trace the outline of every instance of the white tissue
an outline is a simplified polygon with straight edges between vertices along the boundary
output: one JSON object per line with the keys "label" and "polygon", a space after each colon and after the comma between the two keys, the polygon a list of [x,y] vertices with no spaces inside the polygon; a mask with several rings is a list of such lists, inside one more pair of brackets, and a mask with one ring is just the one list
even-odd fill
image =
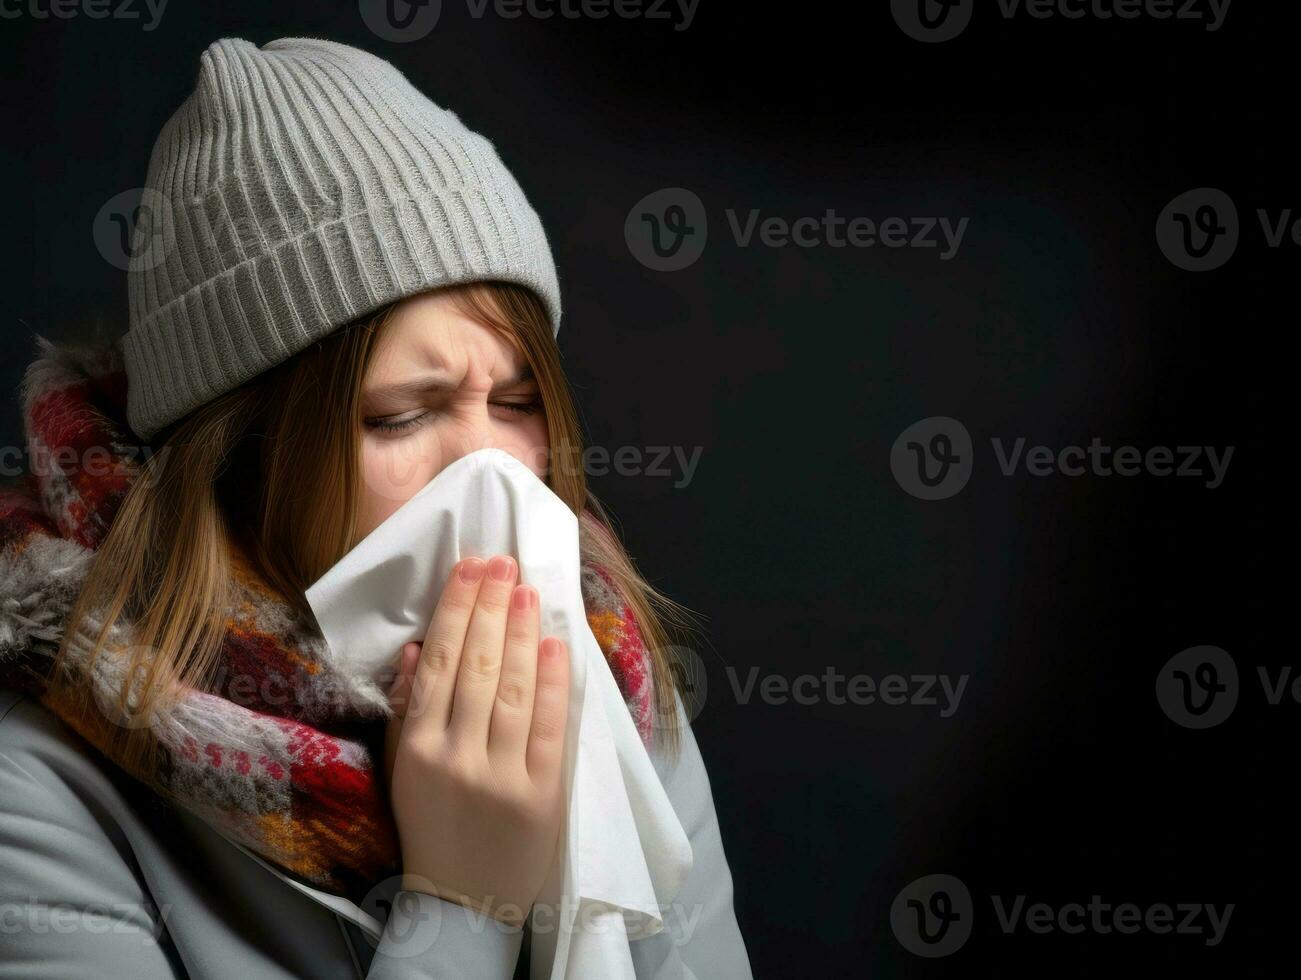
{"label": "white tissue", "polygon": [[566,641],[571,657],[571,692],[563,776],[567,806],[556,861],[534,909],[530,954],[531,980],[635,980],[628,940],[658,933],[663,927],[662,915],[691,870],[692,851],[586,618],[581,588],[578,520],[568,507],[522,463],[500,449],[483,449],[452,462],[308,589],[305,596],[342,671],[376,680],[395,664],[404,643],[423,639],[445,581],[461,557],[511,554],[520,562],[520,581],[538,588],[542,635],[555,635]]}

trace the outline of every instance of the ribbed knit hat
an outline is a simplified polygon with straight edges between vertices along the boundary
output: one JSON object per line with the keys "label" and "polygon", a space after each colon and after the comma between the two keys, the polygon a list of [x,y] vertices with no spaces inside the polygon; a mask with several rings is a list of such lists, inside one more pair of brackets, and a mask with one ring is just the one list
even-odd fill
{"label": "ribbed knit hat", "polygon": [[128,273],[131,323],[122,343],[128,379],[128,422],[144,439],[212,399],[286,359],[344,325],[395,300],[441,286],[493,278],[530,287],[542,298],[557,333],[562,312],[554,260],[539,218],[488,140],[468,130],[455,113],[426,99],[392,64],[361,50],[322,39],[284,38],[259,47],[243,39],[225,37],[203,51],[196,88],[163,127],[152,153]]}

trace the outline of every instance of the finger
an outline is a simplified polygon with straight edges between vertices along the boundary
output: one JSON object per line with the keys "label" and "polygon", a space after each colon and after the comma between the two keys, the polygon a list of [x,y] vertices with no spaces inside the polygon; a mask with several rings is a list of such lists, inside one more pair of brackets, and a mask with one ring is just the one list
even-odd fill
{"label": "finger", "polygon": [[415,642],[411,642],[404,645],[400,653],[396,676],[388,692],[390,706],[398,720],[405,719],[411,695],[413,678],[417,667],[422,644]]}
{"label": "finger", "polygon": [[556,778],[563,755],[568,718],[570,665],[566,645],[557,637],[548,637],[540,644],[535,694],[527,754],[527,765],[530,776],[536,784],[548,784]]}
{"label": "finger", "polygon": [[407,717],[419,716],[421,726],[430,731],[442,731],[447,728],[451,713],[457,674],[468,627],[486,569],[486,563],[480,558],[471,557],[458,562],[448,579],[427,631],[413,682],[413,691]]}
{"label": "finger", "polygon": [[513,761],[523,766],[533,707],[539,634],[539,607],[537,589],[521,583],[513,590],[507,622],[502,663],[489,731],[489,751],[503,760]]}
{"label": "finger", "polygon": [[485,747],[502,663],[509,600],[516,583],[518,565],[511,556],[497,555],[489,561],[466,634],[459,665],[448,733],[457,745]]}

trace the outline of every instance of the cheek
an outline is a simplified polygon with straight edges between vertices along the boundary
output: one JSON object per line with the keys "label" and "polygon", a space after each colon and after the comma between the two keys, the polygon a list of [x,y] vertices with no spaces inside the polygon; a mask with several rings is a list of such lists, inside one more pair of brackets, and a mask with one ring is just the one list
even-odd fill
{"label": "cheek", "polygon": [[529,467],[532,472],[540,478],[545,478],[549,464],[549,440],[545,415],[539,412],[522,421],[503,426],[496,445]]}
{"label": "cheek", "polygon": [[360,503],[360,535],[365,535],[412,497],[446,465],[437,440],[429,438],[428,434],[421,432],[401,439],[376,438],[369,436],[363,437],[361,466],[362,482],[362,497]]}

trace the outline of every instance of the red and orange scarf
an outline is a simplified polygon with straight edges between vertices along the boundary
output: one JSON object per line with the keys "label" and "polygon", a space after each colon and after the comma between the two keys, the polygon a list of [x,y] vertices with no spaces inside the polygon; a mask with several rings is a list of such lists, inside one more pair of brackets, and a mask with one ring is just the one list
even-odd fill
{"label": "red and orange scarf", "polygon": [[[338,671],[319,630],[275,594],[248,561],[233,555],[234,593],[215,680],[208,690],[189,692],[174,709],[150,722],[162,762],[150,785],[161,797],[197,815],[271,864],[323,890],[357,899],[376,882],[401,867],[396,833],[377,769],[388,704],[370,683]],[[0,685],[28,691],[113,761],[111,711],[89,717],[54,698],[45,679],[93,554],[151,449],[135,440],[125,420],[126,379],[117,348],[59,348],[42,339],[38,356],[25,373],[23,390],[26,455],[23,476],[0,491]],[[582,578],[588,620],[644,740],[651,739],[651,674],[649,658],[632,610],[602,567],[587,561]],[[100,704],[110,705],[123,684],[117,659],[106,651],[92,669],[69,661]]]}

